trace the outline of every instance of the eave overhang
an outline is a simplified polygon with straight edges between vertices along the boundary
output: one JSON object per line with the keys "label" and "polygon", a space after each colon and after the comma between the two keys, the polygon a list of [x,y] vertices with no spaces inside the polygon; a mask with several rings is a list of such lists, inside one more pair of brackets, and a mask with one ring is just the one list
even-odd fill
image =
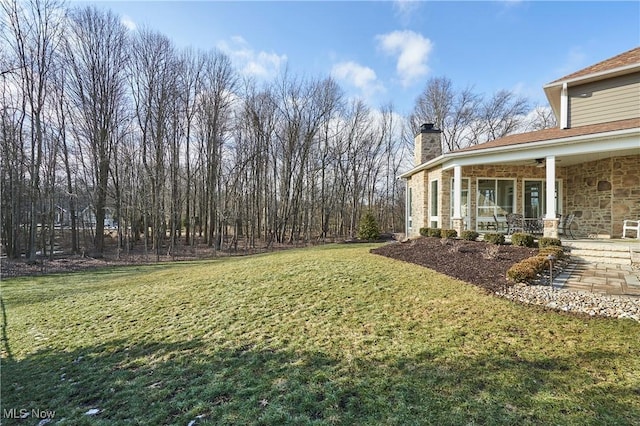
{"label": "eave overhang", "polygon": [[589,74],[572,78],[556,80],[543,86],[543,89],[555,116],[559,121],[561,105],[561,93],[563,85],[566,83],[568,87],[572,87],[588,83],[616,77],[638,72],[640,72],[640,63],[623,66],[609,70]]}
{"label": "eave overhang", "polygon": [[563,166],[587,161],[589,155],[608,157],[615,155],[625,155],[640,154],[640,128],[628,129],[555,139],[482,149],[447,153],[415,167],[399,176],[400,178],[407,179],[419,172],[441,166],[443,170],[451,169],[456,166],[464,166],[484,164],[521,164],[551,155],[567,159]]}

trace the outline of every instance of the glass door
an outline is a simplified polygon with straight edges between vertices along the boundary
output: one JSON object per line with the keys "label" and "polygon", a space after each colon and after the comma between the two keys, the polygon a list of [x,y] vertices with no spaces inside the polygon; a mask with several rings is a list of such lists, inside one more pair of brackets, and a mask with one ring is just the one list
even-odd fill
{"label": "glass door", "polygon": [[479,232],[495,231],[502,231],[506,230],[506,215],[515,211],[515,180],[511,179],[478,179],[477,200],[477,216],[476,227]]}
{"label": "glass door", "polygon": [[[525,219],[538,219],[543,217],[546,212],[546,180],[524,180],[524,203],[523,210]],[[555,186],[556,190],[555,194],[556,214],[562,214],[562,207],[561,198],[559,197],[561,185],[561,181],[557,180]]]}

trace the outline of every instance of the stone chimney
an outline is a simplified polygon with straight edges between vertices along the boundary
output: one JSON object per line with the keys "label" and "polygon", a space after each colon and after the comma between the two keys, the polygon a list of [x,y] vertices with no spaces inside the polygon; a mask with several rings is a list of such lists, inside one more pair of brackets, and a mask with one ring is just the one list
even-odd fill
{"label": "stone chimney", "polygon": [[419,134],[414,138],[414,145],[415,167],[432,159],[442,155],[441,135],[442,131],[434,127],[434,123],[426,123],[421,125]]}

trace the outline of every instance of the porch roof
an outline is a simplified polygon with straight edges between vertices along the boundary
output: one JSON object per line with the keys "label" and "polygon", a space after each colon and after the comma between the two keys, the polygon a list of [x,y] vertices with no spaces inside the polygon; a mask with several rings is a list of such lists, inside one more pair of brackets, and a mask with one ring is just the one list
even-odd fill
{"label": "porch roof", "polygon": [[636,128],[640,128],[640,117],[629,119],[565,129],[555,128],[541,130],[532,132],[509,135],[505,137],[480,144],[468,147],[453,152],[460,152],[475,151],[484,149],[530,143],[578,136],[591,135],[602,133]]}
{"label": "porch roof", "polygon": [[467,165],[497,163],[520,165],[531,164],[531,160],[553,155],[563,159],[563,166],[619,155],[630,155],[640,153],[640,117],[625,120],[566,129],[556,128],[511,135],[481,144],[446,153],[429,161],[419,165],[399,176],[406,179],[418,172],[439,167],[448,169],[456,165],[463,166]]}

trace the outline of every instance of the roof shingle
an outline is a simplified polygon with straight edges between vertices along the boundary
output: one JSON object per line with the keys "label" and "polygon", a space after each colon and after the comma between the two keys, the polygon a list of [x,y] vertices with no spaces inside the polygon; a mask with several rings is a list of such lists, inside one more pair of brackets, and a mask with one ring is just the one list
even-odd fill
{"label": "roof shingle", "polygon": [[640,64],[640,47],[637,47],[613,57],[602,61],[588,67],[565,76],[548,84],[551,84],[566,80],[572,79],[606,71],[612,70],[626,66],[637,64]]}
{"label": "roof shingle", "polygon": [[454,152],[463,152],[493,148],[503,147],[544,141],[609,132],[636,128],[640,128],[640,118],[629,119],[616,121],[583,126],[568,129],[552,128],[532,132],[509,135],[505,137],[480,144],[467,147]]}

